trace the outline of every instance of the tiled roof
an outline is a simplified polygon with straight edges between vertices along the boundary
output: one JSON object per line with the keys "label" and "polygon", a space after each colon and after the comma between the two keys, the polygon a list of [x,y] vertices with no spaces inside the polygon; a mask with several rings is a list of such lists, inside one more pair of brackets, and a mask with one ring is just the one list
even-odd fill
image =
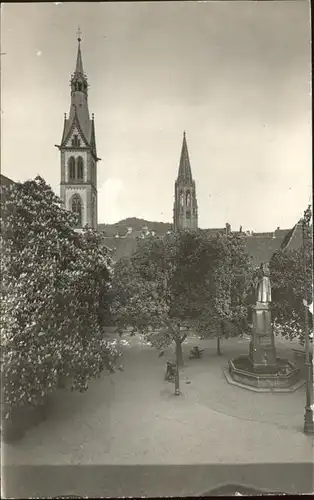
{"label": "tiled roof", "polygon": [[263,262],[268,262],[276,251],[280,248],[282,242],[282,238],[265,237],[249,236],[245,236],[245,242],[246,250],[248,254],[251,258],[254,266],[259,266]]}
{"label": "tiled roof", "polygon": [[211,228],[207,229],[204,229],[203,231],[210,236],[215,236],[219,234],[226,234],[226,228]]}
{"label": "tiled roof", "polygon": [[257,233],[253,232],[252,235],[256,237],[271,238],[275,237],[274,236],[274,232],[265,232]]}
{"label": "tiled roof", "polygon": [[[266,236],[251,235],[247,236],[244,232],[241,233],[245,243],[246,250],[252,260],[253,265],[257,267],[263,262],[269,261],[275,252],[281,248],[284,237],[288,235],[291,232],[288,230],[278,230],[273,233],[266,233]],[[142,237],[142,231],[138,230],[134,230],[129,236],[117,238],[111,236],[106,238],[106,244],[111,248],[115,248],[114,257],[113,255],[114,260],[119,260],[120,258],[129,256],[136,249],[137,238]],[[226,228],[211,228],[202,230],[212,236],[219,234],[226,234]],[[277,237],[273,237],[276,233]]]}
{"label": "tiled roof", "polygon": [[[287,234],[282,243],[281,248],[284,249],[294,250],[299,249],[302,245],[302,220],[300,220]],[[311,230],[312,232],[312,227]]]}
{"label": "tiled roof", "polygon": [[112,258],[115,262],[121,259],[121,258],[128,257],[133,253],[136,248],[137,244],[137,240],[129,238],[122,238],[106,237],[104,241],[106,246],[113,250]]}

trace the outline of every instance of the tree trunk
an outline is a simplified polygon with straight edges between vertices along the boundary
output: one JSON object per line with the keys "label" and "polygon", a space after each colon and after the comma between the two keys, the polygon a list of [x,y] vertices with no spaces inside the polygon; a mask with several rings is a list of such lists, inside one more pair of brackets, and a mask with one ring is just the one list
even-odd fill
{"label": "tree trunk", "polygon": [[220,356],[221,356],[221,338],[223,337],[224,333],[224,323],[225,322],[221,321],[220,322],[217,335],[217,355]]}
{"label": "tree trunk", "polygon": [[221,352],[220,345],[221,337],[220,330],[217,335],[217,355],[221,356]]}
{"label": "tree trunk", "polygon": [[182,348],[182,344],[180,340],[177,340],[175,341],[176,345],[176,361],[178,365],[179,368],[183,367],[184,365],[183,353]]}

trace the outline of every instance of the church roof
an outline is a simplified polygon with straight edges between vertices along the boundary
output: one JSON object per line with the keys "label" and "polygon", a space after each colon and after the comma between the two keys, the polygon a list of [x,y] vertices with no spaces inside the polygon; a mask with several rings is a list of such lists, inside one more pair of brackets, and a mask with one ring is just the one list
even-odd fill
{"label": "church roof", "polygon": [[247,254],[251,257],[252,264],[257,267],[262,263],[269,262],[275,252],[279,250],[282,242],[282,238],[276,238],[268,236],[259,237],[254,235],[249,236],[244,236],[245,246]]}
{"label": "church roof", "polygon": [[182,145],[180,161],[177,181],[187,184],[192,184],[193,182],[190,163],[187,144],[186,138],[186,134],[184,131],[183,137],[183,141]]}
{"label": "church roof", "polygon": [[[285,237],[282,242],[281,249],[284,250],[286,249],[291,250],[295,250],[299,249],[302,245],[303,234],[301,233],[303,232],[302,225],[302,220],[301,218],[290,231],[288,231]],[[312,225],[310,228],[312,234]]]}
{"label": "church roof", "polygon": [[[145,224],[150,230],[154,229],[156,232],[156,236],[163,236],[171,228],[171,224],[159,223],[153,223],[148,221],[133,219],[124,220],[112,225],[98,224],[98,230],[105,231],[107,238],[108,246],[116,248],[115,257],[117,259],[128,256],[133,252],[136,245],[136,237],[141,235],[141,229]],[[268,262],[276,251],[277,251],[288,241],[290,241],[293,230],[283,229],[277,228],[274,232],[254,233],[246,234],[246,232],[238,232],[232,231],[232,233],[240,234],[244,241],[246,250],[251,259],[253,265],[259,267],[262,262]],[[213,237],[214,236],[227,234],[227,223],[225,227],[204,229],[202,231]],[[127,236],[127,228],[133,226],[133,232]],[[114,238],[114,234],[119,234],[121,238]],[[296,238],[295,244],[300,246],[300,239],[298,244]],[[132,240],[134,243],[127,243],[127,240]]]}

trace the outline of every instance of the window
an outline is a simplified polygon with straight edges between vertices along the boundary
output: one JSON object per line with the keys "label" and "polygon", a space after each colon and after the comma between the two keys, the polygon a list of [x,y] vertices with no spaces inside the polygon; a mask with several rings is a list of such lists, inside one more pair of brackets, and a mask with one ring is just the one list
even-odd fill
{"label": "window", "polygon": [[76,195],[73,195],[71,202],[71,208],[72,212],[78,215],[78,224],[77,224],[80,228],[82,225],[82,203],[81,199],[79,195],[75,194]]}
{"label": "window", "polygon": [[78,135],[74,135],[72,139],[72,146],[75,147],[80,147],[80,138],[79,140]]}
{"label": "window", "polygon": [[80,155],[77,159],[77,179],[82,180],[83,180],[83,160],[81,156]]}
{"label": "window", "polygon": [[191,195],[189,191],[187,191],[186,196],[186,205],[189,210],[191,206]]}
{"label": "window", "polygon": [[184,202],[184,196],[183,192],[180,192],[180,212],[183,212]]}
{"label": "window", "polygon": [[80,81],[78,84],[78,90],[81,91],[82,89],[82,84]]}
{"label": "window", "polygon": [[70,180],[74,180],[75,178],[75,160],[73,156],[69,158],[68,162],[69,178]]}

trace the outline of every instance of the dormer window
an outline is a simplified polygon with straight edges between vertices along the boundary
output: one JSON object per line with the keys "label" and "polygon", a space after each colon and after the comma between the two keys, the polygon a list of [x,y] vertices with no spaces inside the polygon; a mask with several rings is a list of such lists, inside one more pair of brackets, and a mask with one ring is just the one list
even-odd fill
{"label": "dormer window", "polygon": [[72,139],[72,146],[75,147],[80,147],[80,138],[79,140],[78,135],[74,135]]}

